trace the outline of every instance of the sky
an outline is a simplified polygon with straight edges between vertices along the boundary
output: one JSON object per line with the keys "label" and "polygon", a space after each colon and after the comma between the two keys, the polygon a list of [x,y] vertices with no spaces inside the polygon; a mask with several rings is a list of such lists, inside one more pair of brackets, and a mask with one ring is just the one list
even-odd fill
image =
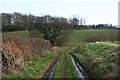
{"label": "sky", "polygon": [[0,13],[8,13],[19,12],[25,14],[32,14],[38,16],[45,15],[45,14],[47,15],[63,17],[70,18],[74,16],[75,15],[86,19],[86,24],[109,24],[118,25],[118,4],[119,0],[0,0]]}

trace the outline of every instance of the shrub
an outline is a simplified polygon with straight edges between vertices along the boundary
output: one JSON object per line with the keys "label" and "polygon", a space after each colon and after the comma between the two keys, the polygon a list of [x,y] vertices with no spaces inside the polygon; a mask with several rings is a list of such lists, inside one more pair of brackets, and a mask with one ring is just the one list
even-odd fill
{"label": "shrub", "polygon": [[10,35],[3,35],[3,40],[2,49],[3,47],[2,53],[3,61],[2,59],[3,65],[3,74],[4,72],[7,73],[17,73],[23,66],[27,66],[29,63],[29,59],[33,57],[40,56],[42,56],[45,51],[50,50],[51,46],[50,42],[47,40],[42,39],[38,38],[33,38],[30,40],[23,39],[23,38]]}

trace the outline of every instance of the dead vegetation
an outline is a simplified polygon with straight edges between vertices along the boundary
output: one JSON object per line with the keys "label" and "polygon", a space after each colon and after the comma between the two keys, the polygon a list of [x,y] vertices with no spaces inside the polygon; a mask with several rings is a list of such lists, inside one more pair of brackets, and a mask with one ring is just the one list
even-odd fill
{"label": "dead vegetation", "polygon": [[38,38],[33,38],[29,40],[24,40],[23,38],[7,35],[3,35],[2,54],[2,72],[5,73],[9,73],[11,74],[19,72],[19,71],[23,66],[27,66],[29,63],[29,59],[33,57],[41,56],[44,52],[45,54],[45,51],[50,50],[51,46],[50,42],[47,40],[42,39]]}

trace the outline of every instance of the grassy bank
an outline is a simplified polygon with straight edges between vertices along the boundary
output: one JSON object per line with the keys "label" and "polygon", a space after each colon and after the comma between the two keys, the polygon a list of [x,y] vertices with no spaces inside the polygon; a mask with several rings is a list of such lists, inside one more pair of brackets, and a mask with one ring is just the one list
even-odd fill
{"label": "grassy bank", "polygon": [[93,76],[93,77],[98,78],[108,78],[113,77],[111,78],[118,77],[118,55],[120,51],[117,47],[112,46],[104,44],[92,43],[88,43],[90,44],[87,44],[83,46],[82,46],[79,48],[73,50],[73,54],[74,52],[75,54],[83,66],[84,67],[86,68],[87,72]]}
{"label": "grassy bank", "polygon": [[3,74],[3,78],[41,78],[43,74],[49,66],[52,61],[54,60],[57,55],[58,54],[56,54],[52,52],[51,52],[49,53],[48,53],[42,56],[40,56],[36,58],[32,58],[30,61],[31,63],[27,66],[22,68],[19,73],[15,74]]}

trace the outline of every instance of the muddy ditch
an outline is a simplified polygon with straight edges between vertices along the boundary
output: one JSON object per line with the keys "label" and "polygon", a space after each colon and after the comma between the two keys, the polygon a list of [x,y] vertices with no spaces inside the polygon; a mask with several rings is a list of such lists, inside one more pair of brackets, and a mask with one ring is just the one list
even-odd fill
{"label": "muddy ditch", "polygon": [[85,71],[82,67],[79,61],[76,57],[76,56],[71,53],[69,53],[70,56],[75,67],[77,72],[79,73],[80,79],[81,80],[89,80],[90,77]]}

